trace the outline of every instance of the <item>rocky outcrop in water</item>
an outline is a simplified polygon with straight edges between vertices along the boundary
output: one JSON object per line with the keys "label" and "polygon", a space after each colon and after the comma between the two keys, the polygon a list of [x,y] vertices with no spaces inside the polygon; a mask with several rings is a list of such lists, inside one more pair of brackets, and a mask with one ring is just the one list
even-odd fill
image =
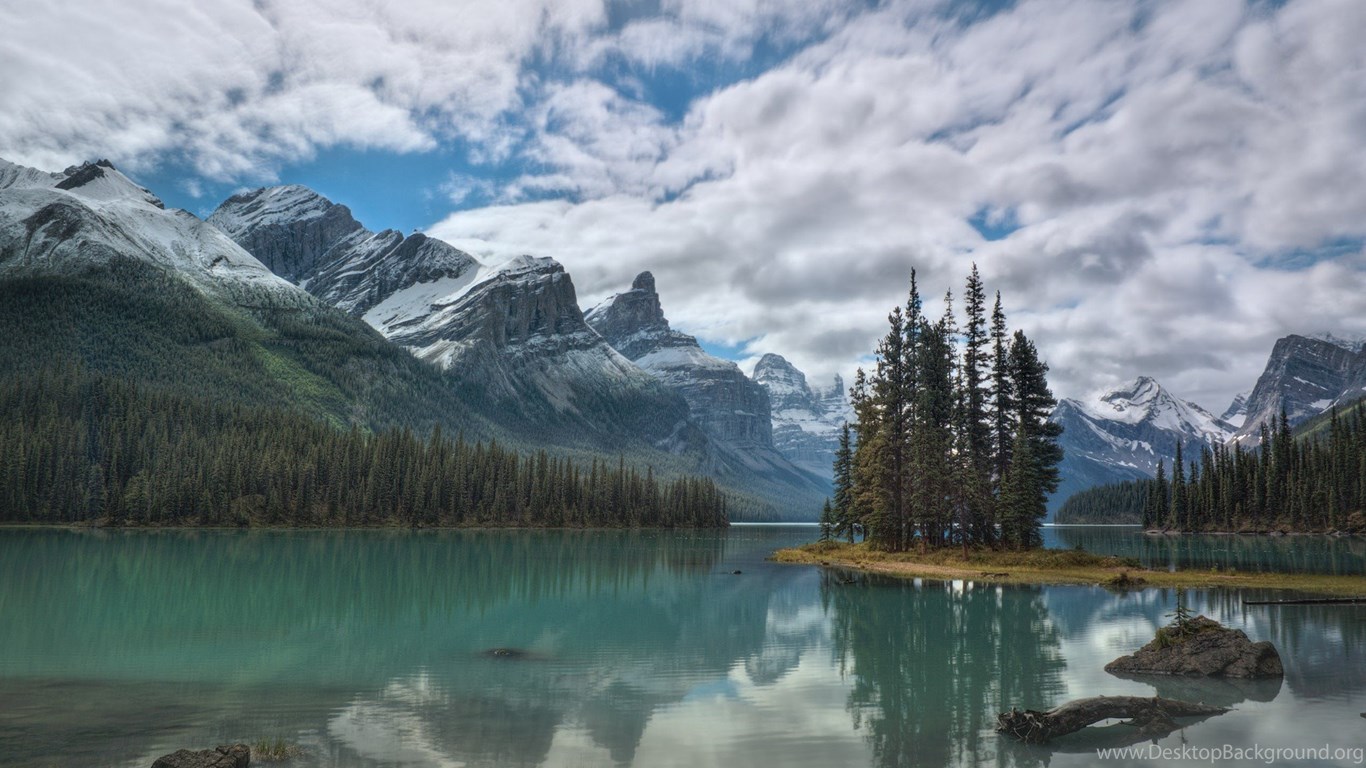
{"label": "rocky outcrop in water", "polygon": [[1227,628],[1207,617],[1198,616],[1186,623],[1184,628],[1173,626],[1160,628],[1155,639],[1133,654],[1121,657],[1106,665],[1105,670],[1112,673],[1253,678],[1280,677],[1284,674],[1280,656],[1269,641],[1253,642],[1240,630]]}
{"label": "rocky outcrop in water", "polygon": [[250,748],[245,744],[235,744],[198,751],[183,749],[162,757],[153,763],[152,768],[248,768],[250,761]]}

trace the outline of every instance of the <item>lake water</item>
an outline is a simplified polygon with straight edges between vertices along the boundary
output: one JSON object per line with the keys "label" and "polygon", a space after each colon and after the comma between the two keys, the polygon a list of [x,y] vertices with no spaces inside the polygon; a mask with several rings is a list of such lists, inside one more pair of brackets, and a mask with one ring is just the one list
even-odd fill
{"label": "lake water", "polygon": [[1044,546],[1068,549],[1079,546],[1091,552],[1132,557],[1149,567],[1236,570],[1244,572],[1292,572],[1366,576],[1366,538],[1313,535],[1268,536],[1264,535],[1148,535],[1138,526],[1046,526],[1044,530]]}
{"label": "lake water", "polygon": [[[1120,595],[1089,587],[1012,587],[892,580],[764,562],[774,548],[811,539],[812,528],[736,527],[724,532],[101,532],[0,529],[0,766],[144,766],[173,749],[279,737],[305,747],[297,766],[815,766],[1098,765],[1094,747],[1127,736],[1127,725],[1062,740],[1051,748],[1019,746],[992,733],[995,713],[1013,707],[1045,708],[1075,697],[1105,694],[1164,695],[1230,705],[1235,710],[1162,738],[1156,748],[1267,747],[1361,749],[1366,741],[1366,606],[1243,607],[1248,592],[1193,591],[1192,607],[1280,648],[1286,679],[1260,683],[1120,679],[1102,671],[1104,663],[1147,642],[1175,605],[1170,590]],[[1211,765],[1190,751],[1191,760],[1110,760],[1105,765]],[[1284,765],[1355,765],[1360,753],[1345,752]],[[520,650],[513,658],[486,654],[494,647]]]}

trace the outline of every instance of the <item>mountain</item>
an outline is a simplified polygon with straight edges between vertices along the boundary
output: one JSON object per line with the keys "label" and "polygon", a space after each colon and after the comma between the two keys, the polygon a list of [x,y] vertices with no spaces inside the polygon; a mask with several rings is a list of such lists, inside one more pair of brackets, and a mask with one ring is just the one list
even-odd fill
{"label": "mountain", "polygon": [[1220,419],[1236,429],[1241,427],[1247,418],[1248,412],[1248,400],[1251,392],[1247,391],[1236,395],[1231,403],[1220,417]]}
{"label": "mountain", "polygon": [[1295,426],[1327,410],[1334,405],[1343,405],[1356,401],[1366,394],[1366,352],[1360,340],[1350,340],[1328,335],[1317,337],[1291,335],[1277,340],[1264,371],[1247,398],[1245,419],[1240,425],[1234,437],[1243,445],[1255,445],[1262,425],[1275,423],[1283,409],[1291,426]]}
{"label": "mountain", "polygon": [[1093,486],[1155,476],[1158,461],[1164,461],[1170,471],[1178,441],[1185,443],[1185,458],[1197,458],[1201,445],[1222,445],[1233,435],[1234,427],[1197,405],[1174,396],[1152,378],[1140,377],[1131,384],[1099,395],[1089,400],[1063,399],[1050,418],[1065,428],[1059,442],[1065,452],[1060,468],[1061,484],[1049,502],[1050,516],[1074,493]]}
{"label": "mountain", "polygon": [[645,271],[636,277],[630,290],[613,296],[588,311],[585,316],[589,325],[620,353],[661,382],[681,393],[688,402],[694,417],[708,434],[736,447],[769,449],[773,447],[770,405],[766,391],[743,374],[735,363],[705,353],[694,337],[672,330],[662,310],[652,274]]}
{"label": "mountain", "polygon": [[230,197],[210,216],[209,222],[309,293],[366,322],[393,343],[438,368],[464,400],[506,435],[529,446],[626,456],[659,469],[707,473],[729,486],[741,514],[813,516],[820,505],[823,481],[794,466],[773,449],[766,393],[730,363],[706,355],[691,337],[670,331],[656,300],[641,319],[620,314],[617,323],[640,331],[639,348],[623,342],[624,356],[580,311],[572,278],[554,259],[524,256],[489,264],[439,241],[417,234],[368,230],[344,207],[302,186],[261,188]]}
{"label": "mountain", "polygon": [[370,328],[281,279],[216,228],[183,210],[167,210],[160,200],[103,160],[51,173],[0,161],[0,365],[19,369],[78,363],[88,370],[117,375],[153,388],[231,403],[285,407],[338,424],[374,428],[404,425],[426,430],[437,423],[476,436],[487,434],[486,426],[441,381],[438,374],[392,346]]}
{"label": "mountain", "polygon": [[673,453],[700,448],[704,440],[690,424],[687,403],[612,349],[583,319],[570,275],[555,260],[525,256],[489,265],[439,240],[387,230],[375,234],[354,219],[349,209],[299,185],[258,189],[229,197],[207,220],[266,264],[313,295],[365,321],[391,341],[448,373],[466,398],[476,402],[508,430],[542,440],[548,437],[589,448],[617,450],[638,441]]}
{"label": "mountain", "polygon": [[73,166],[60,173],[47,173],[0,160],[0,273],[6,277],[69,272],[128,258],[179,276],[198,289],[232,303],[297,303],[298,292],[216,230],[184,210],[167,210],[161,200],[126,177],[106,160]]}
{"label": "mountain", "polygon": [[645,271],[635,278],[629,291],[613,295],[584,314],[589,325],[626,358],[685,399],[696,422],[720,449],[716,459],[724,464],[739,465],[771,481],[801,490],[801,507],[809,506],[812,514],[820,504],[820,497],[829,492],[828,471],[814,472],[795,465],[775,449],[770,401],[766,388],[747,377],[735,363],[707,354],[693,337],[672,329],[662,310],[653,275]]}
{"label": "mountain", "polygon": [[847,402],[843,380],[836,374],[832,387],[822,390],[815,389],[808,384],[805,374],[779,354],[765,354],[756,365],[752,378],[767,391],[771,405],[773,442],[776,449],[795,464],[819,475],[830,475],[842,424],[853,420],[852,409]]}

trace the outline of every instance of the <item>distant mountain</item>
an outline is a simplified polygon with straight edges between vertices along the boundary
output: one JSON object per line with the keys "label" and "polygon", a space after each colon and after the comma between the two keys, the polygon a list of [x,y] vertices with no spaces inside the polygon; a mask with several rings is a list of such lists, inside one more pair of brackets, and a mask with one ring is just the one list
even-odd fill
{"label": "distant mountain", "polygon": [[1252,392],[1248,391],[1237,394],[1231,403],[1220,417],[1220,419],[1236,429],[1241,427],[1247,418],[1248,412],[1248,398]]}
{"label": "distant mountain", "polygon": [[[359,318],[417,358],[437,365],[466,402],[506,433],[530,445],[620,455],[678,471],[705,472],[727,484],[741,504],[763,515],[812,516],[820,506],[821,481],[795,466],[773,449],[766,394],[732,364],[704,354],[693,338],[669,330],[655,299],[649,318],[638,323],[642,355],[623,355],[584,318],[569,274],[553,259],[524,256],[490,264],[434,239],[387,230],[375,234],[354,219],[349,210],[302,186],[257,189],[227,199],[208,220],[301,288]],[[618,325],[633,324],[633,318],[622,315]]]}
{"label": "distant mountain", "polygon": [[673,330],[663,312],[652,273],[643,272],[634,279],[630,290],[610,297],[584,314],[588,323],[620,353],[687,400],[693,418],[726,454],[726,461],[737,462],[771,480],[805,490],[803,505],[813,502],[812,514],[829,488],[828,472],[815,472],[800,468],[775,449],[770,403],[767,389],[747,377],[735,363],[707,354],[692,336]]}
{"label": "distant mountain", "polygon": [[1065,454],[1060,468],[1061,484],[1048,504],[1051,515],[1074,493],[1093,486],[1154,476],[1159,461],[1164,461],[1170,472],[1178,440],[1186,446],[1183,450],[1190,459],[1198,456],[1201,445],[1221,445],[1233,435],[1234,427],[1197,405],[1174,396],[1152,378],[1140,377],[1130,385],[1106,392],[1088,400],[1063,399],[1050,417],[1065,428],[1059,441]]}
{"label": "distant mountain", "polygon": [[600,449],[622,449],[638,441],[671,452],[702,448],[705,441],[689,424],[687,403],[616,352],[584,322],[570,277],[554,259],[523,257],[489,265],[438,240],[417,233],[407,237],[392,229],[374,233],[354,219],[349,210],[300,185],[259,189],[228,198],[208,220],[271,267],[312,294],[364,320],[390,340],[445,371],[508,430]]}
{"label": "distant mountain", "polygon": [[217,229],[184,210],[171,210],[104,160],[49,173],[0,161],[0,365],[27,369],[76,362],[91,370],[121,376],[151,387],[233,403],[288,407],[337,424],[376,428],[405,425],[424,430],[438,423],[476,437],[486,434],[486,426],[432,371],[383,340],[376,332],[279,277]]}
{"label": "distant mountain", "polygon": [[830,476],[842,424],[853,421],[852,409],[848,402],[842,378],[836,374],[832,388],[816,389],[808,384],[805,374],[779,354],[765,354],[755,366],[753,379],[767,390],[771,405],[774,446],[793,463],[819,475]]}
{"label": "distant mountain", "polygon": [[1256,444],[1262,424],[1272,425],[1284,409],[1291,426],[1295,426],[1337,405],[1354,402],[1366,394],[1366,351],[1361,340],[1344,339],[1327,334],[1318,338],[1295,335],[1284,337],[1276,342],[1264,371],[1247,398],[1245,418],[1233,437],[1243,445]]}
{"label": "distant mountain", "polygon": [[298,304],[298,292],[212,227],[184,210],[166,210],[160,199],[122,174],[106,160],[71,167],[60,173],[47,173],[0,160],[0,244],[0,273],[6,277],[73,272],[89,266],[103,266],[120,259],[130,259],[178,275],[198,289],[228,302],[245,304],[270,303]]}

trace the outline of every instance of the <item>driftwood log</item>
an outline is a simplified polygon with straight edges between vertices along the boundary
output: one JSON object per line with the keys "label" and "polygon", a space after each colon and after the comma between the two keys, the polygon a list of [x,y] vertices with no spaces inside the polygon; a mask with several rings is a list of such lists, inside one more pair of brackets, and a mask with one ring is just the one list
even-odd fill
{"label": "driftwood log", "polygon": [[1073,700],[1045,712],[1015,709],[998,715],[996,731],[1027,743],[1043,743],[1057,737],[1072,733],[1104,719],[1129,718],[1129,723],[1146,731],[1169,732],[1177,727],[1172,718],[1210,716],[1228,712],[1226,708],[1157,697],[1103,696]]}

